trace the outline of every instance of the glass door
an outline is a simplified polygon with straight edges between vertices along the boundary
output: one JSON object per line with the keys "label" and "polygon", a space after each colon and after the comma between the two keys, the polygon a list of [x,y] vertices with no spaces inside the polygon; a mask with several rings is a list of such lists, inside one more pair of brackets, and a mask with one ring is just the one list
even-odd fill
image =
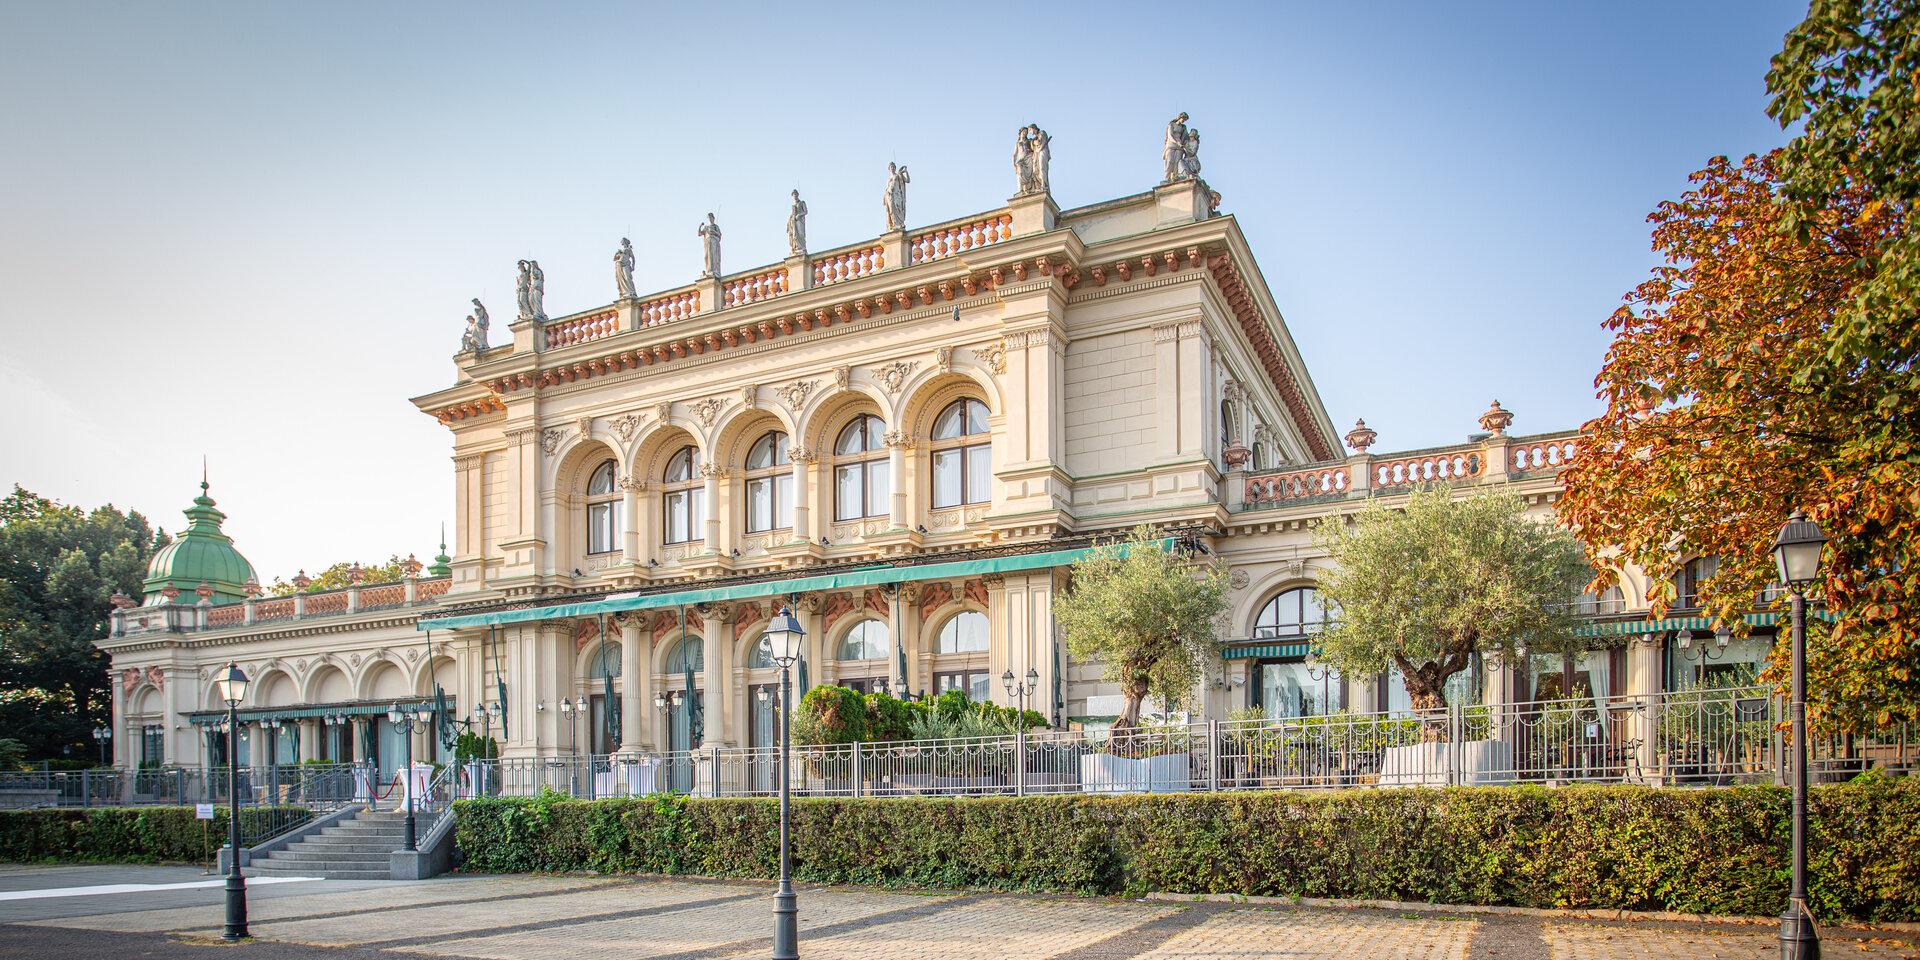
{"label": "glass door", "polygon": [[393,724],[384,716],[374,718],[376,734],[376,764],[380,780],[384,783],[391,781],[404,761],[406,749],[406,733],[399,727]]}
{"label": "glass door", "polygon": [[670,707],[668,749],[673,755],[667,766],[668,790],[690,793],[695,785],[694,766],[689,752],[699,746],[699,741],[693,737],[692,721],[694,713],[704,713],[702,691],[694,690],[681,693],[680,702]]}
{"label": "glass door", "polygon": [[776,684],[760,684],[749,689],[750,731],[750,746],[755,748],[750,765],[750,789],[759,792],[771,792],[775,789],[776,763],[776,749],[778,745],[778,688]]}

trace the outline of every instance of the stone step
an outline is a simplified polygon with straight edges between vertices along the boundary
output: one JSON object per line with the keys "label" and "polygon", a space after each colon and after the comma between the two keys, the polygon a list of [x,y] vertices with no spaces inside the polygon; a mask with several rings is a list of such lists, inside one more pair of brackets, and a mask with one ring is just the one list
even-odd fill
{"label": "stone step", "polygon": [[403,841],[363,841],[320,843],[311,840],[293,842],[284,848],[285,852],[297,854],[308,852],[345,852],[371,855],[389,853],[400,848]]}
{"label": "stone step", "polygon": [[322,838],[356,840],[393,837],[398,838],[404,835],[405,830],[404,826],[394,829],[381,828],[345,829],[330,827],[308,835],[309,838]]}
{"label": "stone step", "polygon": [[368,851],[348,849],[331,848],[327,849],[285,850],[274,851],[264,856],[264,861],[273,862],[288,862],[305,861],[326,862],[346,860],[382,860],[392,851]]}
{"label": "stone step", "polygon": [[346,868],[328,867],[318,869],[287,864],[283,866],[259,868],[253,871],[265,875],[292,876],[318,876],[329,879],[391,880],[391,870],[384,866],[377,868]]}

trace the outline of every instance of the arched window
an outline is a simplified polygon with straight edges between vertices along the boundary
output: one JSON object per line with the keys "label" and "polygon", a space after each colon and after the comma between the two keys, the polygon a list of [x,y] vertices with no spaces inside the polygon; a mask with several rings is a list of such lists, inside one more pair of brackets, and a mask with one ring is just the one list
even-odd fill
{"label": "arched window", "polygon": [[615,643],[607,643],[603,645],[595,643],[597,647],[605,647],[597,650],[590,665],[588,675],[590,679],[601,680],[608,678],[618,678],[622,675],[621,656],[621,647]]}
{"label": "arched window", "polygon": [[771,430],[752,445],[746,459],[746,530],[751,533],[792,527],[793,481],[790,466],[787,433]]}
{"label": "arched window", "polygon": [[701,485],[699,451],[689,444],[676,452],[669,460],[663,476],[664,543],[673,544],[703,539],[705,523],[704,491]]}
{"label": "arched window", "polygon": [[1232,444],[1234,438],[1233,423],[1233,407],[1231,401],[1223,400],[1220,404],[1220,445],[1223,451]]}
{"label": "arched window", "polygon": [[991,498],[991,466],[986,406],[979,401],[969,398],[952,402],[940,414],[934,424],[932,439],[932,506],[936,508],[988,502]]}
{"label": "arched window", "polygon": [[671,674],[680,674],[690,669],[698,675],[704,668],[703,641],[699,635],[690,633],[681,639],[669,653],[666,662],[666,673]]}
{"label": "arched window", "polygon": [[1717,556],[1705,556],[1695,558],[1687,562],[1676,581],[1676,606],[1682,608],[1697,608],[1700,604],[1700,593],[1702,584],[1717,572],[1718,562]]}
{"label": "arched window", "polygon": [[621,532],[621,499],[615,477],[615,462],[609,459],[598,466],[590,475],[586,490],[587,552],[591,554],[607,553],[618,549],[618,538]]}
{"label": "arched window", "polygon": [[986,616],[978,611],[964,611],[950,618],[942,627],[937,638],[936,654],[951,654],[985,652],[989,650],[989,624]]}
{"label": "arched window", "polygon": [[891,492],[891,475],[884,442],[884,425],[878,416],[863,413],[842,429],[835,443],[835,520],[848,520],[888,515]]}
{"label": "arched window", "polygon": [[890,639],[887,625],[879,620],[867,619],[855,624],[841,641],[836,659],[845,661],[872,660],[884,659],[888,655]]}
{"label": "arched window", "polygon": [[1266,448],[1264,441],[1256,441],[1251,449],[1251,466],[1253,471],[1258,472],[1265,469],[1269,466]]}
{"label": "arched window", "polygon": [[1303,636],[1320,632],[1327,626],[1331,615],[1325,608],[1318,590],[1313,587],[1299,587],[1282,592],[1267,603],[1260,611],[1256,619],[1252,636],[1257,639]]}
{"label": "arched window", "polygon": [[771,639],[763,634],[752,647],[749,653],[747,665],[748,669],[759,669],[772,668],[777,666],[772,657]]}

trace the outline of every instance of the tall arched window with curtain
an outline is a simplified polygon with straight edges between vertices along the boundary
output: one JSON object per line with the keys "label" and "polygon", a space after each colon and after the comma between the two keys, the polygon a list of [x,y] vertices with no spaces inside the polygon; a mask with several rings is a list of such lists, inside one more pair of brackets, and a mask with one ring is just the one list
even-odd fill
{"label": "tall arched window with curtain", "polygon": [[836,650],[835,659],[840,662],[841,675],[838,682],[842,685],[866,692],[875,692],[892,670],[888,659],[891,649],[890,631],[886,623],[876,619],[864,619],[854,624],[842,638]]}
{"label": "tall arched window with curtain", "polygon": [[787,433],[770,430],[750,447],[746,462],[746,530],[751,533],[790,528],[792,524],[793,496],[793,481],[790,465]]}
{"label": "tall arched window with curtain", "polygon": [[705,523],[704,491],[701,485],[699,452],[693,445],[681,447],[669,460],[663,475],[663,542],[673,544],[703,539]]}
{"label": "tall arched window with curtain", "polygon": [[880,417],[862,413],[840,430],[834,446],[835,520],[849,520],[888,515],[891,492],[891,473],[884,441],[885,426]]}
{"label": "tall arched window with curtain", "polygon": [[1269,719],[1330,714],[1344,709],[1348,700],[1347,679],[1324,664],[1308,664],[1307,657],[1312,637],[1323,631],[1332,618],[1317,588],[1303,585],[1280,592],[1258,610],[1251,632],[1251,639],[1269,642],[1252,664],[1254,683],[1249,685],[1253,705],[1259,707]]}
{"label": "tall arched window with curtain", "polygon": [[949,618],[940,628],[934,643],[933,668],[934,689],[938,694],[953,689],[963,690],[972,702],[985,702],[991,695],[991,681],[986,660],[990,645],[989,621],[985,614],[974,610],[963,610]]}
{"label": "tall arched window with curtain", "polygon": [[987,502],[991,499],[991,461],[986,406],[978,400],[967,397],[949,404],[935,420],[931,445],[932,507],[939,508]]}
{"label": "tall arched window with curtain", "polygon": [[590,473],[586,491],[587,553],[592,554],[608,553],[618,549],[618,540],[621,530],[621,498],[616,481],[616,462],[610,459],[603,462]]}

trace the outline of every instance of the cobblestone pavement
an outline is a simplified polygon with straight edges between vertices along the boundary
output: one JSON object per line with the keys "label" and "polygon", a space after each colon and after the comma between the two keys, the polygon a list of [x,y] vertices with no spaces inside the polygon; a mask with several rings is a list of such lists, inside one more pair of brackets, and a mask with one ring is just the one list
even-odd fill
{"label": "cobblestone pavement", "polygon": [[[1385,958],[1389,960],[1614,960],[1678,957],[1750,960],[1778,956],[1773,927],[1756,925],[1586,921],[1573,919],[1034,896],[805,888],[801,889],[802,954],[810,960],[925,957],[953,960],[1024,958],[1055,960],[1228,960],[1232,958]],[[233,956],[327,960],[612,960],[713,960],[766,955],[772,926],[770,884],[679,879],[503,876],[376,884],[286,883],[251,901],[252,932],[262,941]],[[155,910],[152,895],[55,896],[9,901],[0,927],[0,957],[204,957],[223,920],[219,890],[169,891],[167,905]],[[106,883],[165,883],[176,875],[124,867],[109,875],[93,872],[50,870],[7,874],[7,888],[22,889],[81,887]],[[1920,935],[1829,930],[1828,956],[1920,959]]]}

